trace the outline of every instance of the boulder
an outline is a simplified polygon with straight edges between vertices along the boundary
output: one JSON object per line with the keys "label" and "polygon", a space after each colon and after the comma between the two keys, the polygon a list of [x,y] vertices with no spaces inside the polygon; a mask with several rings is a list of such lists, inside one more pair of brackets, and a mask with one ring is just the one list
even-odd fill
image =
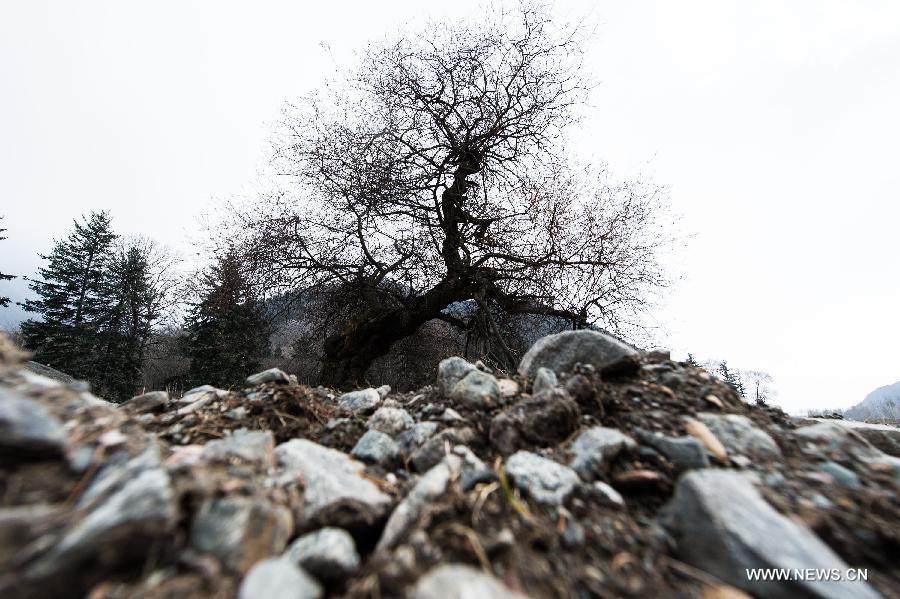
{"label": "boulder", "polygon": [[367,428],[384,433],[388,435],[394,436],[413,426],[414,422],[412,418],[407,411],[401,408],[387,407],[379,407],[369,419],[367,423]]}
{"label": "boulder", "polygon": [[449,397],[457,383],[470,372],[477,370],[476,366],[472,364],[460,357],[451,357],[441,361],[438,366],[437,383],[439,392],[445,397]]}
{"label": "boulder", "polygon": [[558,384],[558,380],[554,371],[542,366],[537,369],[535,378],[532,384],[532,394],[537,395],[544,391],[554,389]]}
{"label": "boulder", "polygon": [[651,446],[661,453],[680,471],[709,467],[709,460],[704,445],[694,438],[689,436],[677,437],[670,437],[640,429],[635,432],[639,440],[643,443]]}
{"label": "boulder", "polygon": [[270,558],[257,563],[243,580],[237,595],[238,599],[319,599],[323,593],[321,585],[300,568],[284,558]]}
{"label": "boulder", "polygon": [[299,478],[305,486],[303,498],[305,525],[309,526],[334,524],[346,528],[367,528],[375,525],[386,513],[392,502],[390,497],[384,493],[372,482],[362,476],[364,465],[341,452],[304,439],[293,439],[276,447],[276,458],[287,474]]}
{"label": "boulder", "polygon": [[510,475],[517,486],[529,496],[538,502],[554,506],[563,504],[570,496],[580,481],[578,475],[571,469],[556,462],[527,451],[519,451],[509,457],[505,465],[505,472]]}
{"label": "boulder", "polygon": [[259,464],[265,467],[274,467],[274,437],[271,431],[250,431],[246,429],[238,429],[232,435],[207,442],[203,450],[203,458],[210,461],[228,462],[235,460]]}
{"label": "boulder", "polygon": [[293,531],[293,520],[290,510],[284,506],[274,505],[263,499],[237,496],[211,499],[205,503],[195,516],[191,527],[190,538],[192,546],[199,551],[216,556],[231,572],[243,573],[260,560],[283,551]]}
{"label": "boulder", "polygon": [[354,414],[367,413],[371,411],[382,402],[382,397],[376,389],[371,388],[345,393],[338,398],[338,405],[343,410]]}
{"label": "boulder", "polygon": [[786,580],[778,581],[751,580],[746,569],[766,568],[839,570],[846,571],[848,565],[809,530],[777,512],[766,502],[744,475],[727,470],[705,469],[689,472],[680,478],[673,498],[662,510],[660,519],[677,544],[677,554],[680,559],[756,596],[790,599],[800,596],[831,598],[874,598],[878,596],[866,583],[843,581]]}
{"label": "boulder", "polygon": [[500,398],[500,390],[497,380],[490,374],[477,370],[471,370],[461,379],[454,386],[450,394],[450,399],[471,409],[488,409],[496,405]]}
{"label": "boulder", "polygon": [[384,433],[373,429],[367,431],[358,441],[351,451],[353,457],[372,463],[384,463],[392,461],[399,455],[399,448],[397,444],[390,435]]}
{"label": "boulder", "polygon": [[323,581],[337,581],[342,580],[356,573],[360,565],[360,558],[353,539],[344,529],[327,527],[302,536],[293,543],[287,551],[286,556],[291,562]]}
{"label": "boulder", "polygon": [[615,458],[622,450],[636,448],[637,445],[633,439],[616,429],[604,427],[592,427],[579,435],[572,444],[571,449],[573,457],[570,463],[571,468],[586,482],[593,481],[602,473],[605,463]]}
{"label": "boulder", "polygon": [[458,444],[463,445],[470,443],[475,437],[475,431],[470,428],[450,428],[443,431],[431,438],[411,454],[410,460],[416,472],[426,472],[441,461],[449,449]]}
{"label": "boulder", "polygon": [[772,437],[755,426],[746,416],[734,414],[701,413],[697,415],[698,420],[705,424],[722,443],[730,454],[740,454],[763,461],[781,460],[782,452]]}
{"label": "boulder", "polygon": [[421,446],[437,432],[439,424],[435,422],[426,421],[417,423],[412,426],[399,435],[396,440],[400,449],[401,453],[408,456]]}
{"label": "boulder", "polygon": [[121,408],[127,409],[134,413],[142,413],[155,411],[166,406],[170,400],[169,394],[165,391],[152,391],[134,397],[120,404]]}
{"label": "boulder", "polygon": [[519,373],[531,380],[535,377],[539,368],[545,367],[558,375],[571,372],[577,363],[588,364],[599,370],[616,362],[629,355],[637,355],[637,350],[610,335],[592,330],[575,330],[562,332],[544,337],[536,342],[523,356],[518,369]]}
{"label": "boulder", "polygon": [[37,456],[49,456],[62,454],[66,440],[65,430],[61,422],[47,410],[45,406],[33,400],[21,396],[14,392],[0,388],[0,455]]}
{"label": "boulder", "polygon": [[249,376],[246,380],[246,386],[256,386],[268,383],[283,384],[290,384],[293,382],[288,374],[277,368],[272,368]]}

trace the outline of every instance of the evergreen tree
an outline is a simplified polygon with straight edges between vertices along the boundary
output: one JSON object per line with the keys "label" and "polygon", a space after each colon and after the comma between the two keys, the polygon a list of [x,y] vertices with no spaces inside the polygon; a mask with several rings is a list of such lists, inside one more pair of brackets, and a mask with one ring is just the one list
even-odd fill
{"label": "evergreen tree", "polygon": [[186,353],[191,361],[188,377],[191,384],[211,384],[224,387],[239,384],[250,374],[258,370],[260,360],[268,351],[268,326],[264,310],[241,271],[239,262],[235,254],[229,253],[219,258],[217,263],[202,274],[199,301],[190,308],[185,322],[186,338]]}
{"label": "evergreen tree", "polygon": [[700,365],[700,364],[692,353],[687,353],[687,358],[684,363],[690,366],[697,367],[701,366]]}
{"label": "evergreen tree", "polygon": [[33,352],[35,360],[63,371],[78,378],[94,381],[97,375],[97,352],[101,345],[100,331],[108,314],[110,286],[107,279],[112,258],[112,246],[116,237],[111,228],[111,220],[108,212],[93,212],[87,217],[76,221],[67,239],[55,241],[53,249],[49,255],[42,255],[48,264],[38,270],[42,280],[30,279],[29,286],[39,299],[24,301],[23,308],[40,316],[40,320],[29,320],[22,324],[21,332],[27,348]]}
{"label": "evergreen tree", "polygon": [[718,367],[718,373],[723,381],[737,391],[741,395],[745,395],[745,389],[740,374],[736,371],[729,369],[725,360],[723,360]]}
{"label": "evergreen tree", "polygon": [[[10,298],[2,296],[0,296],[0,307],[7,307],[10,301]],[[0,281],[9,280],[16,278],[11,275],[7,275],[1,272],[0,273]],[[0,241],[7,239],[6,237],[1,235],[7,230],[4,228],[0,228]],[[0,215],[0,220],[4,219]]]}
{"label": "evergreen tree", "polygon": [[140,384],[146,351],[154,325],[160,317],[160,301],[162,292],[152,276],[150,261],[152,246],[133,243],[118,248],[107,279],[108,290],[106,295],[112,300],[98,336],[101,346],[97,356],[99,360],[96,377],[96,387],[103,397],[114,401],[127,399],[134,395]]}

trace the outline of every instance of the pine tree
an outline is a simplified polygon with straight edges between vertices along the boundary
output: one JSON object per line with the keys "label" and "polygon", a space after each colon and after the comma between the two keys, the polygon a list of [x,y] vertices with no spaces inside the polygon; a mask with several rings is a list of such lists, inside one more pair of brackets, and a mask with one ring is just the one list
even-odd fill
{"label": "pine tree", "polygon": [[111,228],[111,220],[108,212],[94,212],[74,223],[73,229],[66,240],[56,240],[50,254],[41,256],[48,264],[38,270],[42,280],[29,279],[29,287],[39,298],[24,302],[25,309],[40,316],[40,320],[28,320],[22,324],[21,331],[26,347],[33,352],[35,360],[63,371],[75,377],[93,381],[97,373],[97,351],[100,345],[99,332],[107,315],[110,287],[107,280],[112,254],[112,246],[116,237]]}
{"label": "pine tree", "polygon": [[718,371],[719,375],[723,381],[737,391],[741,395],[745,395],[745,389],[738,371],[729,369],[725,360],[723,360],[718,367]]}
{"label": "pine tree", "polygon": [[[9,297],[0,296],[0,307],[5,307],[9,305],[10,299]],[[14,279],[14,276],[5,274],[0,271],[0,281],[9,280]],[[1,235],[7,230],[4,228],[0,228],[0,241],[7,239],[6,237]],[[4,217],[0,216],[0,221]]]}
{"label": "pine tree", "polygon": [[107,278],[107,296],[112,300],[98,336],[100,348],[96,378],[96,387],[103,397],[115,401],[129,399],[137,390],[140,383],[147,347],[153,328],[160,315],[160,299],[162,292],[151,277],[150,256],[151,246],[132,243],[117,250]]}
{"label": "pine tree", "polygon": [[191,307],[185,321],[186,339],[186,353],[191,361],[188,377],[192,384],[211,384],[224,387],[238,384],[259,368],[259,361],[268,351],[268,326],[264,310],[241,271],[239,262],[234,254],[228,253],[202,275],[199,301]]}

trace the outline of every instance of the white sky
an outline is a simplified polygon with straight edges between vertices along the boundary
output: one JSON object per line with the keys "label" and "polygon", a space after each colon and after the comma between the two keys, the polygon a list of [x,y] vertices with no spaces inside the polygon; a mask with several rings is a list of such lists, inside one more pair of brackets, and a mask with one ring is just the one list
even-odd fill
{"label": "white sky", "polygon": [[[897,0],[637,1],[621,2],[557,2],[556,11],[567,18],[587,15],[600,25],[589,63],[601,84],[577,146],[584,154],[607,161],[615,174],[647,173],[671,188],[673,208],[683,216],[681,229],[695,235],[674,262],[684,275],[656,316],[668,331],[663,340],[681,357],[687,350],[702,358],[724,357],[735,367],[766,370],[775,377],[781,406],[790,411],[853,405],[872,389],[899,380],[900,284],[896,253],[900,214],[900,6]],[[74,217],[94,209],[111,209],[118,232],[146,234],[190,254],[188,240],[204,237],[195,217],[250,187],[267,154],[267,138],[284,102],[315,86],[366,41],[423,17],[450,18],[477,13],[478,2],[301,2],[0,0],[0,208],[9,239],[0,243],[0,272],[31,275],[54,237],[64,236]],[[22,280],[0,284],[2,293],[20,301],[27,291]],[[0,309],[0,325],[13,325],[23,317],[18,309]]]}

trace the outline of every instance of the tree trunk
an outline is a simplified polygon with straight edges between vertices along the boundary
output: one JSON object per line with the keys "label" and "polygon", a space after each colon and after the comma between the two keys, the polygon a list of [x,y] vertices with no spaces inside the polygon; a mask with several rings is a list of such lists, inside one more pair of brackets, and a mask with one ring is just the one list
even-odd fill
{"label": "tree trunk", "polygon": [[325,340],[323,362],[320,378],[323,384],[339,388],[348,388],[363,384],[365,374],[374,360],[386,354],[394,343],[412,334],[424,323],[438,316],[442,310],[450,304],[471,297],[473,282],[467,277],[458,276],[444,279],[423,295],[412,299],[405,305],[382,313],[357,324],[344,331]]}

